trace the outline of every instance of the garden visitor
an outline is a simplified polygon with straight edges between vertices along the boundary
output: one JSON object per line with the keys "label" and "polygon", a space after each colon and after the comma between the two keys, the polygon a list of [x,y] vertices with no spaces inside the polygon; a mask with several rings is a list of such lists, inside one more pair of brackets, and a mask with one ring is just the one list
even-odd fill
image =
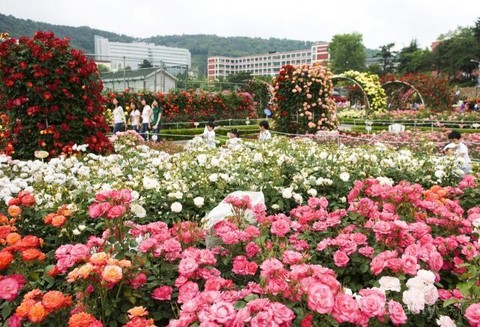
{"label": "garden visitor", "polygon": [[451,142],[444,146],[443,151],[443,153],[447,156],[454,156],[456,154],[456,150],[457,146],[455,143]]}
{"label": "garden visitor", "polygon": [[457,145],[455,152],[457,158],[461,158],[462,160],[462,164],[460,168],[464,171],[465,174],[468,174],[471,170],[471,161],[468,153],[468,149],[466,145],[462,142],[461,141],[461,136],[460,132],[456,131],[453,131],[448,134],[448,140]]}
{"label": "garden visitor", "polygon": [[206,126],[206,130],[202,135],[205,139],[206,144],[212,148],[215,148],[216,146],[215,133],[215,125],[212,121],[208,122]]}
{"label": "garden visitor", "polygon": [[113,134],[115,134],[120,131],[124,131],[125,130],[126,122],[126,118],[122,106],[120,106],[117,99],[113,97],[112,102],[115,107],[112,113],[113,113],[114,125],[113,130]]}
{"label": "garden visitor", "polygon": [[154,137],[151,137],[156,141],[160,141],[160,136],[159,136],[162,125],[161,120],[163,109],[164,108],[159,107],[157,100],[155,98],[152,103],[153,118],[152,123],[153,127]]}
{"label": "garden visitor", "polygon": [[265,141],[271,139],[271,135],[269,131],[269,125],[268,121],[264,120],[259,123],[260,131],[258,138],[261,141]]}
{"label": "garden visitor", "polygon": [[140,134],[144,139],[144,140],[148,140],[148,131],[151,127],[151,123],[153,114],[152,108],[147,104],[145,99],[141,99],[141,103],[143,107],[142,112],[142,124]]}
{"label": "garden visitor", "polygon": [[239,133],[237,129],[233,128],[235,129],[232,129],[227,133],[228,139],[226,142],[226,146],[230,149],[232,149],[240,147],[242,143],[242,141],[239,137]]}
{"label": "garden visitor", "polygon": [[131,101],[130,105],[131,113],[130,112],[131,129],[137,132],[141,131],[140,130],[140,118],[141,114],[139,110],[136,107],[135,103]]}

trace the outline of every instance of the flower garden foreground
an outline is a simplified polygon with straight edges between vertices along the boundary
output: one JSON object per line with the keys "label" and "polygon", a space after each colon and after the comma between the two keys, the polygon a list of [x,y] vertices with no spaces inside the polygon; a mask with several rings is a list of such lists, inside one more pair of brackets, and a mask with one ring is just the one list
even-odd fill
{"label": "flower garden foreground", "polygon": [[[210,149],[194,141],[185,152],[169,155],[138,144],[135,136],[127,133],[114,141],[117,154],[108,156],[87,155],[53,159],[49,162],[12,160],[1,156],[0,251],[0,320],[7,326],[37,325],[52,326],[293,326],[403,325],[420,326],[480,326],[478,255],[478,227],[480,223],[480,208],[476,207],[479,177],[469,175],[460,180],[456,163],[448,157],[423,157],[405,150],[395,151],[383,145],[352,148],[318,144],[308,139],[292,140],[277,138],[267,145],[246,142],[245,147],[237,150]],[[209,230],[203,229],[201,218],[229,193],[238,190],[264,192],[266,206],[252,206],[248,198],[227,198],[235,213]]]}

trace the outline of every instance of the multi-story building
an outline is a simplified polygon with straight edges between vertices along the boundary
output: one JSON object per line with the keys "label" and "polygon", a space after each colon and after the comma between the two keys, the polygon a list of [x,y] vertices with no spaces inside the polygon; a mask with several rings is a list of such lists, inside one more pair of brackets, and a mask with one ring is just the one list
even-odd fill
{"label": "multi-story building", "polygon": [[328,44],[315,44],[310,49],[289,51],[285,52],[271,52],[264,54],[253,55],[240,57],[228,57],[222,56],[208,57],[208,79],[216,79],[240,72],[247,72],[254,76],[270,75],[273,76],[277,74],[282,66],[288,64],[296,65],[307,64],[311,64],[315,62],[325,62],[329,60],[330,56],[328,50]]}
{"label": "multi-story building", "polygon": [[129,67],[135,69],[147,59],[153,66],[179,66],[189,68],[191,67],[191,54],[188,49],[160,46],[149,43],[141,42],[126,43],[118,42],[111,42],[106,38],[96,35],[95,34],[94,39],[95,61],[107,61],[111,63],[110,66],[113,71],[121,70],[125,67]]}

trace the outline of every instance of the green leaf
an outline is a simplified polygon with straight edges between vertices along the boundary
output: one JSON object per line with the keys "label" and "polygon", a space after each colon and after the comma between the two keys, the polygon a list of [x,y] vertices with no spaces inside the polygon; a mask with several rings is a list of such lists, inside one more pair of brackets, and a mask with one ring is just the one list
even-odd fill
{"label": "green leaf", "polygon": [[459,301],[459,300],[455,298],[450,298],[452,299],[449,299],[445,301],[444,300],[443,306],[444,308],[454,303],[458,303]]}
{"label": "green leaf", "polygon": [[234,306],[236,310],[239,310],[245,307],[247,303],[248,302],[242,301],[238,301],[234,304],[236,305]]}

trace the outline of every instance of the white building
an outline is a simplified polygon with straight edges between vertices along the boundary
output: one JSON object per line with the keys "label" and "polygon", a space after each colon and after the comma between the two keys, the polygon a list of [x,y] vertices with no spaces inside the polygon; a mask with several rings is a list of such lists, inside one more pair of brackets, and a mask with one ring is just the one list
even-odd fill
{"label": "white building", "polygon": [[144,91],[161,92],[165,93],[170,91],[172,89],[176,88],[177,79],[172,75],[161,68],[154,67],[152,68],[148,68],[136,70],[131,70],[101,73],[101,77],[103,84],[105,90],[112,91],[123,91],[128,88],[132,91]]}
{"label": "white building", "polygon": [[281,52],[270,52],[266,54],[262,54],[239,57],[233,57],[217,56],[208,58],[208,79],[217,79],[220,77],[226,77],[232,74],[243,72],[248,72],[253,76],[271,75],[272,76],[277,75],[281,67],[288,64],[294,65],[311,64],[318,61],[325,62],[329,60],[330,56],[328,50],[328,44],[315,44],[310,49]]}
{"label": "white building", "polygon": [[118,42],[111,42],[106,38],[96,35],[95,34],[94,39],[95,61],[111,61],[111,70],[115,71],[123,69],[125,67],[130,67],[134,70],[147,59],[153,66],[179,66],[189,68],[191,67],[191,55],[188,49],[160,46],[149,43],[141,42],[126,43]]}

